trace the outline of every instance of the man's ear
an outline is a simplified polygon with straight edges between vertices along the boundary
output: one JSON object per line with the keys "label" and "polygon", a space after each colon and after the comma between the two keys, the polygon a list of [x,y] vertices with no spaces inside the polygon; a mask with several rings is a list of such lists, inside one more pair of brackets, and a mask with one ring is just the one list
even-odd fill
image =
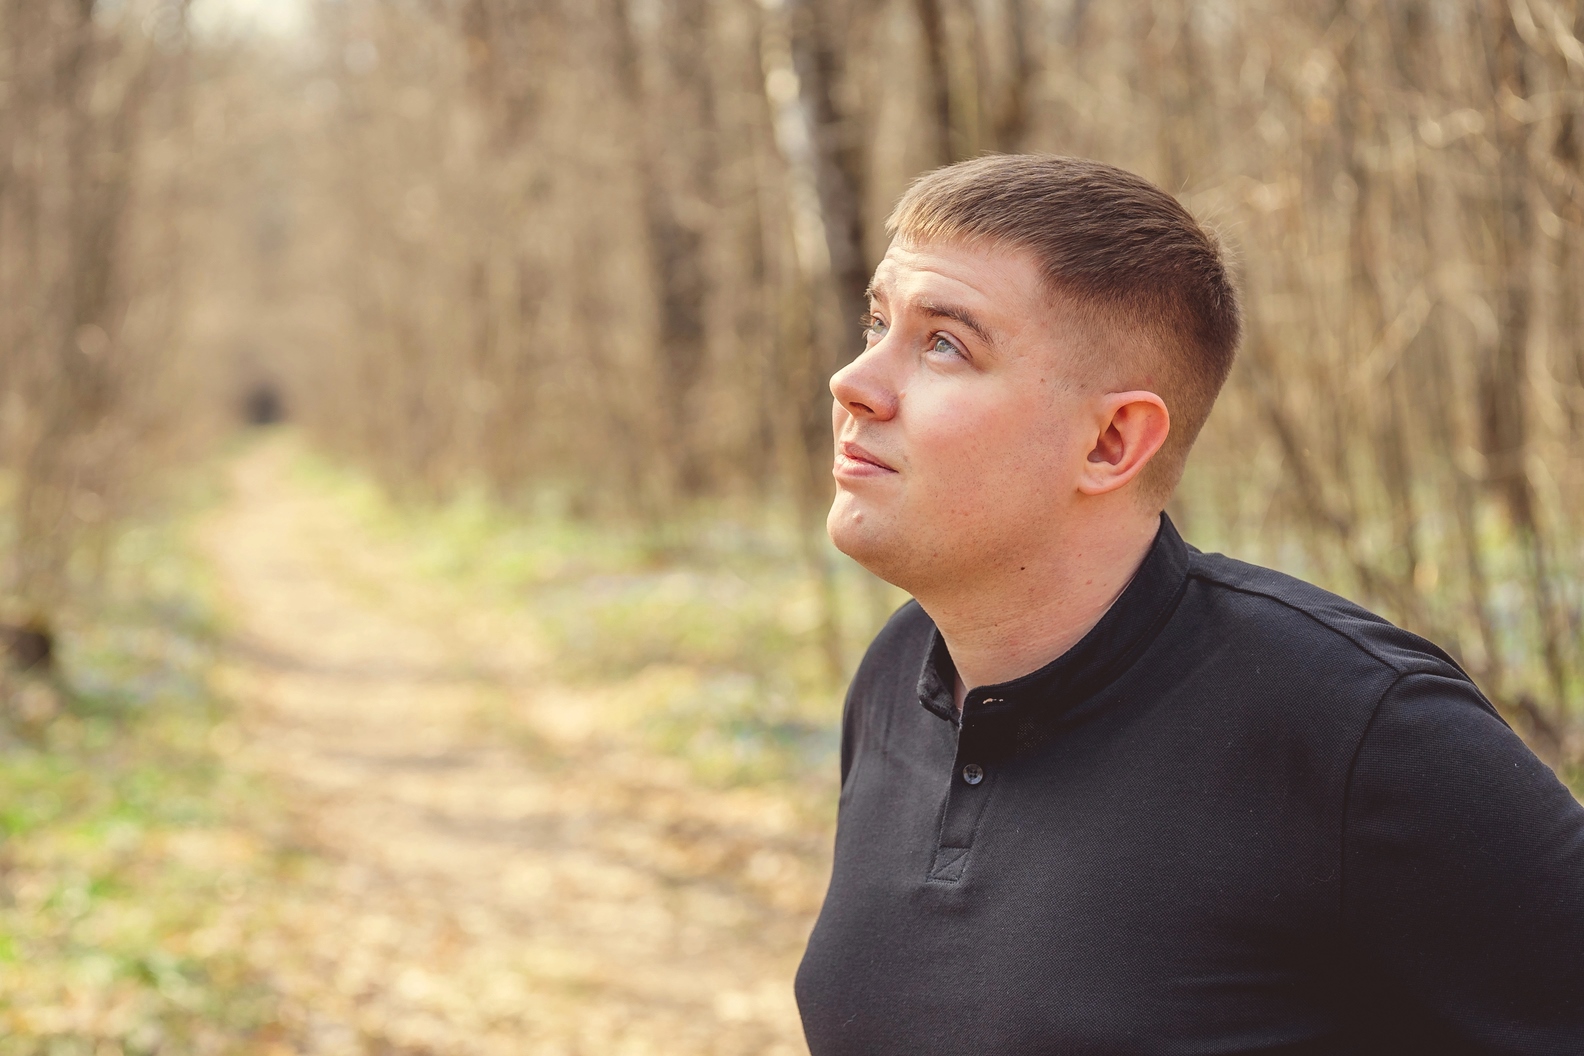
{"label": "man's ear", "polygon": [[1163,399],[1153,392],[1138,390],[1105,395],[1098,406],[1098,434],[1081,470],[1078,487],[1083,494],[1097,496],[1116,491],[1131,482],[1163,445],[1169,433],[1169,414]]}

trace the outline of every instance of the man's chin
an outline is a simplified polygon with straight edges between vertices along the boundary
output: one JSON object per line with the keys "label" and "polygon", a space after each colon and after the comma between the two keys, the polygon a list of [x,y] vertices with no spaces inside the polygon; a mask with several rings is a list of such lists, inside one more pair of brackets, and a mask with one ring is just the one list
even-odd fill
{"label": "man's chin", "polygon": [[836,548],[876,576],[896,585],[901,548],[888,518],[881,517],[861,505],[849,494],[839,490],[827,519],[827,531]]}

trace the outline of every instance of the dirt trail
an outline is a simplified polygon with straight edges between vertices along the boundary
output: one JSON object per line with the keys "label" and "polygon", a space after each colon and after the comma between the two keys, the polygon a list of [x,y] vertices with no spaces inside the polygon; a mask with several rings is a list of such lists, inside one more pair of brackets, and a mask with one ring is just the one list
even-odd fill
{"label": "dirt trail", "polygon": [[790,982],[823,882],[825,836],[768,793],[715,791],[695,785],[675,762],[649,754],[602,718],[601,690],[558,688],[522,615],[485,609],[413,573],[393,544],[371,542],[335,503],[292,479],[290,442],[272,440],[247,452],[234,468],[234,496],[206,536],[239,630],[226,677],[240,704],[241,764],[262,772],[284,800],[305,853],[301,866],[263,900],[253,958],[285,997],[293,1029],[284,1050],[317,1053],[771,1054],[804,1052]]}

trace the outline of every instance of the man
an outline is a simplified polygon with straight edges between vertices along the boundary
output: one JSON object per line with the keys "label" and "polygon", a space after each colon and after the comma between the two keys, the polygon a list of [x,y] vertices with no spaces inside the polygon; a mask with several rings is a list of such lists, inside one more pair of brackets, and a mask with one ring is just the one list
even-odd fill
{"label": "man", "polygon": [[880,632],[853,681],[843,720],[840,809],[833,878],[796,981],[798,999],[813,1056],[1088,1054],[1584,1054],[1584,810],[1507,727],[1455,663],[1436,647],[1337,597],[1289,577],[1187,547],[1162,511],[1232,361],[1240,330],[1238,302],[1216,244],[1173,199],[1136,176],[1102,164],[1056,157],[995,156],[929,173],[904,196],[887,225],[894,240],[874,276],[865,350],[833,378],[837,494],[827,525],[838,548],[915,597]]}

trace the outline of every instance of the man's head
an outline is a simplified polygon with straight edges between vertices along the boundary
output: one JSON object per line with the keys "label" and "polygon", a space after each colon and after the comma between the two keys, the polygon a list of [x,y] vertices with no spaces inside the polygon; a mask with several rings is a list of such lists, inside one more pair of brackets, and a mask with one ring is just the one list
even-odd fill
{"label": "man's head", "polygon": [[1240,332],[1238,300],[1217,244],[1175,200],[1135,175],[1100,163],[1052,156],[989,156],[931,172],[913,183],[887,222],[892,244],[875,274],[864,353],[832,378],[838,493],[828,524],[836,545],[884,577],[917,593],[936,579],[1018,571],[1047,547],[1069,545],[1080,526],[1092,531],[1151,521],[1175,488],[1188,452],[1230,368]]}

